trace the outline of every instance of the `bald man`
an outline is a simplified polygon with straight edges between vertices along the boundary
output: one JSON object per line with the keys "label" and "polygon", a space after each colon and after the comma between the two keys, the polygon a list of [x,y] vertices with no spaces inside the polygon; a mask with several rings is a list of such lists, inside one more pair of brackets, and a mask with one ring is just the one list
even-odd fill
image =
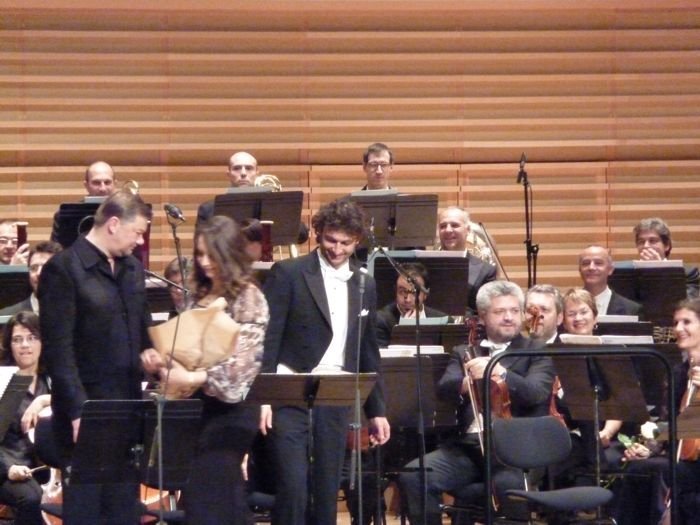
{"label": "bald man", "polygon": [[[233,154],[229,160],[227,174],[231,187],[245,187],[252,186],[259,173],[258,167],[258,163],[255,157],[248,153],[241,151]],[[213,215],[214,207],[214,200],[203,202],[199,207],[197,213],[197,224],[208,219]]]}
{"label": "bald man", "polygon": [[116,185],[116,178],[112,167],[107,163],[103,161],[96,161],[87,168],[85,174],[85,178],[83,183],[88,196],[105,197],[110,195],[115,191]]}

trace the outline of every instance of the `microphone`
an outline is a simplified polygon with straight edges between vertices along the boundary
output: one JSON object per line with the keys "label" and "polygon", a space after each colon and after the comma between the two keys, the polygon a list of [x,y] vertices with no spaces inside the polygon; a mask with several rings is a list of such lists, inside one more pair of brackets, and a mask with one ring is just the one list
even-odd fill
{"label": "microphone", "polygon": [[166,214],[169,219],[171,218],[176,220],[180,222],[185,222],[185,218],[181,210],[178,206],[167,203],[164,206],[164,210]]}
{"label": "microphone", "polygon": [[360,269],[359,267],[360,279],[360,285],[359,289],[361,294],[364,293],[365,289],[366,281],[366,275],[368,275],[368,271],[365,267],[361,267]]}
{"label": "microphone", "polygon": [[525,168],[526,160],[526,156],[524,152],[523,152],[521,156],[520,162],[520,166],[517,178],[517,184],[520,184],[526,176]]}
{"label": "microphone", "polygon": [[374,222],[375,222],[374,216],[370,217],[370,222],[368,234],[370,246],[369,248],[371,252],[376,246],[375,230],[375,226]]}

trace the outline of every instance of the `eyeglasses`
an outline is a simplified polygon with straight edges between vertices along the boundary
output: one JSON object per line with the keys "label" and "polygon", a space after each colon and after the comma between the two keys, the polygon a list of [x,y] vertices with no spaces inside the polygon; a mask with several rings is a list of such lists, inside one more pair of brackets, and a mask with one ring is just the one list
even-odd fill
{"label": "eyeglasses", "polygon": [[375,171],[380,168],[383,170],[391,169],[392,165],[391,163],[381,162],[377,162],[371,161],[373,162],[368,162],[367,165],[371,170]]}
{"label": "eyeglasses", "polygon": [[18,238],[16,237],[10,237],[0,236],[0,245],[5,245],[10,244],[17,245],[18,243]]}
{"label": "eyeglasses", "polygon": [[397,287],[397,294],[401,296],[411,296],[415,294],[415,290],[401,287]]}
{"label": "eyeglasses", "polygon": [[25,343],[30,344],[35,343],[39,341],[39,337],[33,334],[30,334],[26,336],[13,336],[11,339],[11,345],[21,345]]}

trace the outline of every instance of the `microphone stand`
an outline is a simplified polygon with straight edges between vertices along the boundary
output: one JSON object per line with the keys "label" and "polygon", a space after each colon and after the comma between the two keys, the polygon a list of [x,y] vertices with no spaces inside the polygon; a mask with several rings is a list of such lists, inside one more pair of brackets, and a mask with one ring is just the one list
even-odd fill
{"label": "microphone stand", "polygon": [[378,253],[384,255],[397,274],[405,278],[413,288],[415,296],[414,300],[416,316],[415,321],[416,367],[415,371],[416,375],[417,418],[417,430],[419,445],[418,470],[420,478],[421,496],[421,524],[427,525],[427,473],[425,467],[426,446],[425,441],[425,426],[423,410],[422,379],[422,365],[420,343],[420,324],[419,297],[421,292],[427,294],[429,291],[415,279],[405,271],[401,264],[392,258],[382,246],[377,245],[372,230],[370,230],[370,243],[374,253],[369,256],[374,257]]}
{"label": "microphone stand", "polygon": [[[175,352],[175,344],[179,328],[180,316],[178,315],[176,320],[170,355],[166,367],[167,372],[161,391],[152,395],[156,405],[156,426],[155,445],[157,449],[157,466],[159,501],[159,517],[157,525],[168,525],[164,517],[165,511],[163,499],[164,483],[163,444],[163,416],[166,400],[166,393]],[[176,254],[182,278],[182,282],[186,284],[186,271],[181,254],[181,250],[180,241],[177,235],[176,230],[178,225],[184,222],[184,218],[181,219],[173,217],[168,213],[166,213],[167,220],[171,227],[176,250]],[[186,298],[190,290],[173,282],[152,272],[148,271],[146,273],[182,290]],[[153,450],[151,450],[151,458],[153,455]],[[148,462],[152,464],[152,459]]]}
{"label": "microphone stand", "polygon": [[517,180],[518,184],[523,184],[525,213],[525,225],[526,233],[524,243],[526,247],[527,266],[528,274],[528,289],[536,284],[537,258],[539,248],[539,244],[533,244],[532,239],[532,189],[528,179],[527,173],[525,170],[526,158],[525,153],[522,153]]}

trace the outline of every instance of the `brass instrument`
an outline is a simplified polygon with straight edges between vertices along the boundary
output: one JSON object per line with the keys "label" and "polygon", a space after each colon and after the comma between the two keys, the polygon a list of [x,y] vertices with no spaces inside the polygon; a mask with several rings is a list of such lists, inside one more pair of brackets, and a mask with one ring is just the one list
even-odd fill
{"label": "brass instrument", "polygon": [[134,180],[127,180],[122,186],[121,190],[127,191],[133,194],[134,195],[138,195],[140,187],[138,182]]}

